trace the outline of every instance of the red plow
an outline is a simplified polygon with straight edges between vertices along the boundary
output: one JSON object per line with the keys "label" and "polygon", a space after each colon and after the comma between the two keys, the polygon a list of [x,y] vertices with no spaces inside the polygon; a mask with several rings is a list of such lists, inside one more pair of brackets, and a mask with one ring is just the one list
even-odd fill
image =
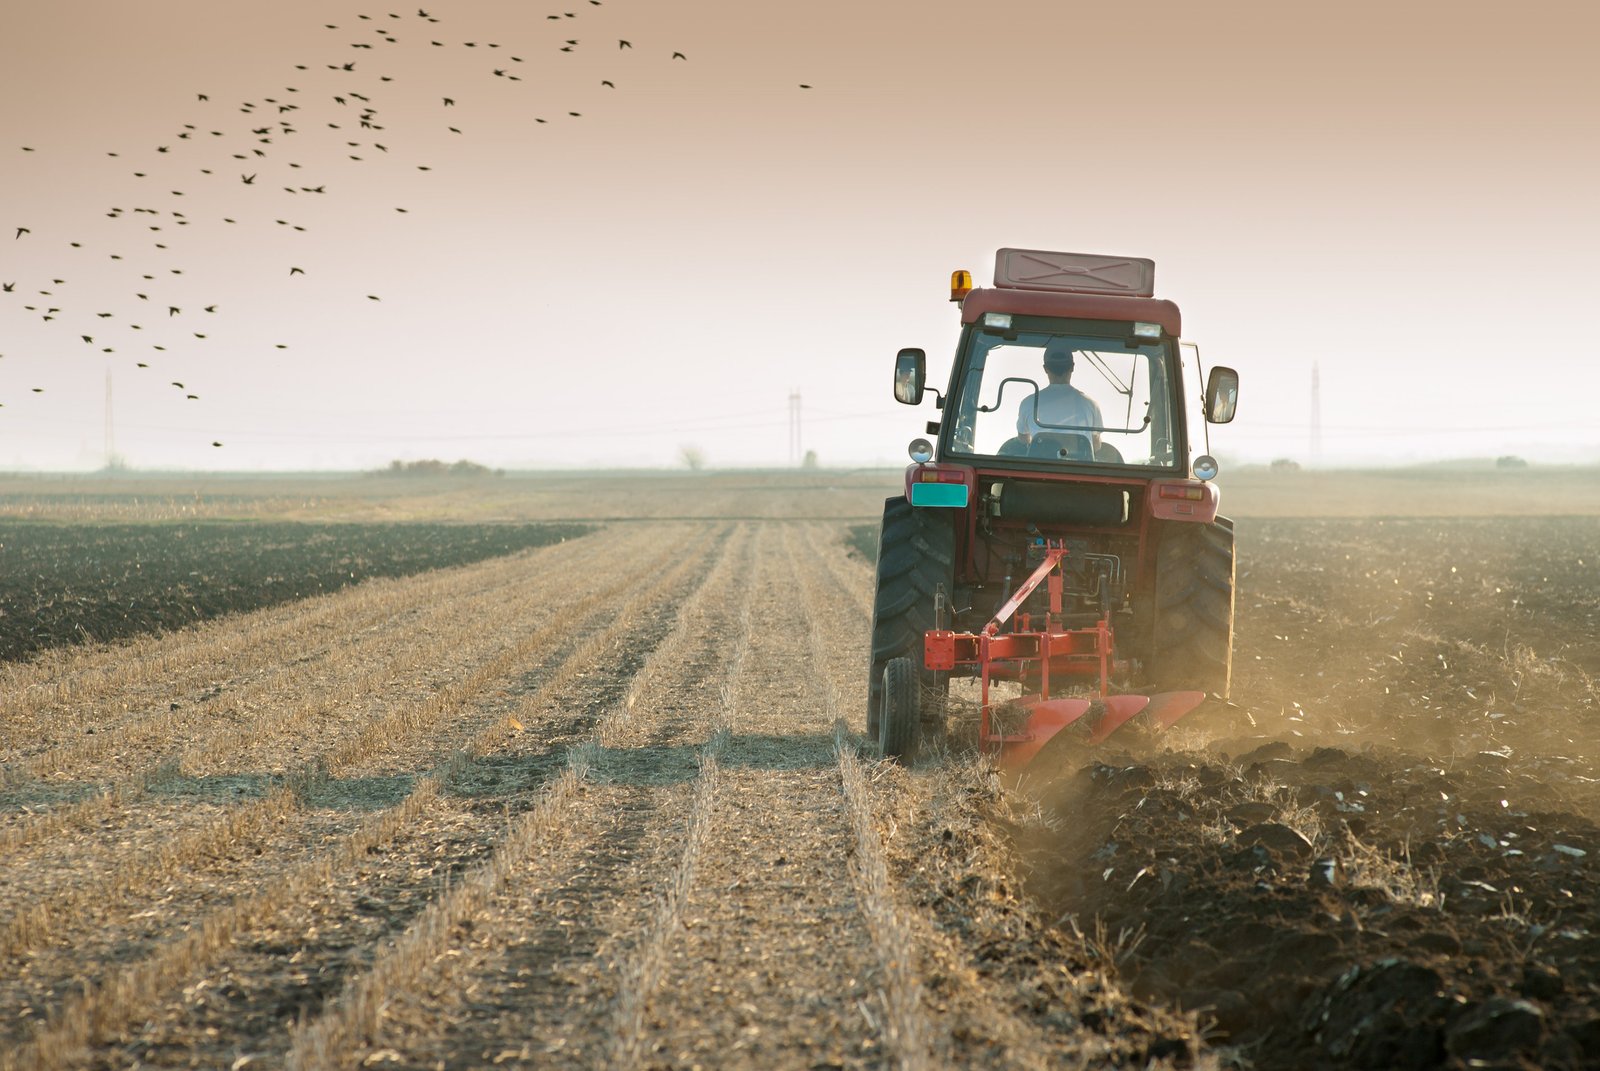
{"label": "red plow", "polygon": [[[1168,729],[1207,698],[1204,691],[1177,691],[1154,694],[1111,694],[1111,678],[1126,674],[1130,666],[1116,659],[1109,614],[1103,614],[1091,628],[1057,628],[1063,612],[1061,563],[1070,553],[1062,541],[1048,541],[1042,562],[978,633],[960,633],[942,629],[928,630],[924,637],[924,663],[926,670],[977,676],[981,681],[980,747],[997,756],[1002,767],[1015,770],[1029,764],[1049,742],[1071,726],[1077,728],[1072,737],[1090,745],[1100,744],[1142,713],[1149,728]],[[990,695],[992,681],[1020,681],[1038,690],[997,704]],[[1040,628],[1030,614],[1017,612],[1041,584],[1047,584],[1048,608]],[[1052,697],[1052,689],[1093,682],[1094,694]],[[1013,722],[1021,717],[1021,727],[996,728],[999,721]]]}

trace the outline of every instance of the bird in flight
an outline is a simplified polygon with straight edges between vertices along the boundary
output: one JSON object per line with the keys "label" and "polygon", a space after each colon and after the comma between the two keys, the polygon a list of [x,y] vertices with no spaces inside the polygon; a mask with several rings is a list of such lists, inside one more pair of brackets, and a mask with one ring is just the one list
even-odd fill
{"label": "bird in flight", "polygon": [[676,59],[681,59],[686,60],[686,57],[683,53],[674,51],[671,58]]}
{"label": "bird in flight", "polygon": [[0,284],[0,289],[4,292],[14,292],[15,282],[7,283]]}
{"label": "bird in flight", "polygon": [[619,50],[625,48],[632,48],[631,42],[625,40],[619,39]]}
{"label": "bird in flight", "polygon": [[253,173],[247,176],[241,175],[242,183],[248,185],[253,183],[257,175]]}
{"label": "bird in flight", "polygon": [[291,267],[289,274],[291,275],[298,274],[305,274],[302,268],[295,267]]}
{"label": "bird in flight", "polygon": [[15,239],[18,239],[25,234],[31,233],[31,230],[25,227],[17,227],[16,232]]}

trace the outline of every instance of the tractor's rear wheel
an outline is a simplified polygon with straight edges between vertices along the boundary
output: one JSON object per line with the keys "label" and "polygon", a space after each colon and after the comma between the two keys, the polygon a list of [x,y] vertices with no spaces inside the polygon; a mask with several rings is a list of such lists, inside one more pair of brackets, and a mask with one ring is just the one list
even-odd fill
{"label": "tractor's rear wheel", "polygon": [[892,658],[910,658],[926,702],[920,702],[935,736],[943,729],[944,695],[949,675],[921,670],[924,632],[935,627],[935,596],[941,585],[948,595],[953,586],[955,537],[951,511],[914,509],[903,495],[886,500],[879,542],[872,626],[867,725],[868,738],[879,739],[884,670]]}
{"label": "tractor's rear wheel", "polygon": [[913,762],[919,750],[922,724],[921,713],[921,684],[917,665],[909,657],[895,657],[886,663],[881,684],[881,705],[878,718],[878,742],[882,756],[905,763]]}
{"label": "tractor's rear wheel", "polygon": [[1234,529],[1232,521],[1219,516],[1213,524],[1169,523],[1158,547],[1148,679],[1156,690],[1201,690],[1226,698],[1230,690],[1235,582]]}

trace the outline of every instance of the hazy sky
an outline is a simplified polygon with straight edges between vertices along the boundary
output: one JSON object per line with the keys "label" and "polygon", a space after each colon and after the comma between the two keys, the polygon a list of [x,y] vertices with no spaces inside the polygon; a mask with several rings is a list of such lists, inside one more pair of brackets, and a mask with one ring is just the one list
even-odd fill
{"label": "hazy sky", "polygon": [[787,462],[789,391],[802,393],[804,445],[828,465],[897,463],[926,418],[889,398],[892,354],[904,344],[926,347],[936,379],[947,375],[958,328],[947,275],[965,266],[985,285],[1001,245],[1147,256],[1206,360],[1240,369],[1240,418],[1211,441],[1225,458],[1308,457],[1311,368],[1320,366],[1325,462],[1515,453],[1546,460],[1600,460],[1600,360],[1587,317],[1600,291],[1594,8],[1570,3],[1295,3],[995,4],[592,0],[445,2],[405,8],[293,0],[249,5],[200,0],[55,0],[0,8],[0,281],[16,285],[0,302],[0,468],[92,468],[104,463],[106,372],[111,370],[115,450],[134,466],[222,468],[375,467],[393,458],[469,458],[492,464],[669,464],[691,443],[715,466]]}

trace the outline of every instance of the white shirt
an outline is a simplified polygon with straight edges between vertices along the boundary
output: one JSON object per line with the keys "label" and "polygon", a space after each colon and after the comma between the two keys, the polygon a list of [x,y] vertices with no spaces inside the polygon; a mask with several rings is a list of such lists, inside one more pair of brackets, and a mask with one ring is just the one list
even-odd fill
{"label": "white shirt", "polygon": [[1072,434],[1067,428],[1042,426],[1051,424],[1078,427],[1099,428],[1103,423],[1099,408],[1093,400],[1069,384],[1051,383],[1039,390],[1037,396],[1037,421],[1035,421],[1035,396],[1024,397],[1018,410],[1017,429],[1018,436],[1031,436],[1039,433]]}

